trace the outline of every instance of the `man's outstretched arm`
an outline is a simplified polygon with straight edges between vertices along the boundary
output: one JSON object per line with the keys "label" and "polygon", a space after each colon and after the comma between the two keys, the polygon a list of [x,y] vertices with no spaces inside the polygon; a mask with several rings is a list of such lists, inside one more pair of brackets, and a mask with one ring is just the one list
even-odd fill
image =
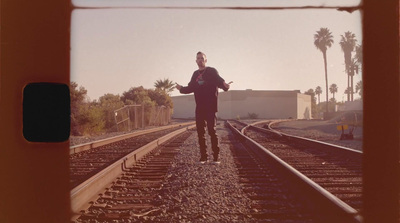
{"label": "man's outstretched arm", "polygon": [[189,85],[185,87],[181,85],[177,84],[179,83],[174,83],[176,84],[175,87],[176,89],[180,91],[180,93],[184,94],[188,94],[194,92],[193,90],[193,86],[192,88],[189,82]]}

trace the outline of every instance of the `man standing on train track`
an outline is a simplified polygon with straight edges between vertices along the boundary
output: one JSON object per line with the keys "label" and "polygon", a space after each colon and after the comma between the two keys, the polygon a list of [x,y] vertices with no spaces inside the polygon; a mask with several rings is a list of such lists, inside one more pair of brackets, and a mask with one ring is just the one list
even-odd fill
{"label": "man standing on train track", "polygon": [[205,54],[202,52],[198,52],[196,56],[196,62],[199,68],[198,70],[194,71],[188,86],[182,86],[176,83],[176,88],[183,94],[195,93],[194,94],[196,105],[195,115],[196,119],[196,125],[200,150],[200,162],[203,163],[207,162],[208,155],[207,154],[207,148],[205,136],[205,128],[207,125],[208,134],[210,135],[213,153],[213,162],[219,163],[219,150],[218,138],[216,132],[216,117],[218,97],[218,87],[226,91],[230,88],[230,83],[225,83],[224,79],[219,76],[218,72],[215,68],[206,66],[207,59]]}

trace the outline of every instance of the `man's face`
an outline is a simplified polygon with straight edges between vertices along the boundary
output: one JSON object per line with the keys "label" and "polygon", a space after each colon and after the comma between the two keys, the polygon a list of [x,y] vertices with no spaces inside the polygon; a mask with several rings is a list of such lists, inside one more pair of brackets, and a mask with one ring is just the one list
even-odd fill
{"label": "man's face", "polygon": [[200,54],[199,53],[196,57],[196,63],[197,63],[199,67],[205,67],[205,65],[207,61],[206,57],[204,55]]}

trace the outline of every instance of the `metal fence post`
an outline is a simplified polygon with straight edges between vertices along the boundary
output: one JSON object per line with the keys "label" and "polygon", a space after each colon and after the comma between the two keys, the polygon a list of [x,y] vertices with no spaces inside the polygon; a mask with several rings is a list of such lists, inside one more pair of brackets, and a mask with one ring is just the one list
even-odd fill
{"label": "metal fence post", "polygon": [[135,123],[135,129],[139,128],[138,127],[137,122],[138,122],[137,115],[137,106],[135,106],[134,109],[135,121],[134,119]]}
{"label": "metal fence post", "polygon": [[119,131],[117,119],[117,113],[118,115],[117,111],[114,111],[115,115],[114,116],[117,130],[117,133]]}
{"label": "metal fence post", "polygon": [[129,112],[130,108],[131,107],[127,106],[128,112],[128,131],[131,131],[131,125],[130,114],[130,110]]}
{"label": "metal fence post", "polygon": [[142,116],[142,122],[141,120],[142,126],[143,129],[145,127],[144,118],[144,105],[143,103],[141,107],[142,109],[142,114],[141,118]]}

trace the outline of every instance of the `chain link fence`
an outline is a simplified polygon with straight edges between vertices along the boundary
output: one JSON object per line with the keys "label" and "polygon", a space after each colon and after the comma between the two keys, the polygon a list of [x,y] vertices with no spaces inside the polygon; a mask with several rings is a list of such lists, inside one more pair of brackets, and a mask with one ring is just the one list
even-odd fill
{"label": "chain link fence", "polygon": [[172,111],[170,107],[162,106],[131,105],[127,105],[119,109],[114,110],[115,124],[117,132],[126,131],[130,131],[134,129],[144,128],[148,126],[160,126],[170,124]]}

